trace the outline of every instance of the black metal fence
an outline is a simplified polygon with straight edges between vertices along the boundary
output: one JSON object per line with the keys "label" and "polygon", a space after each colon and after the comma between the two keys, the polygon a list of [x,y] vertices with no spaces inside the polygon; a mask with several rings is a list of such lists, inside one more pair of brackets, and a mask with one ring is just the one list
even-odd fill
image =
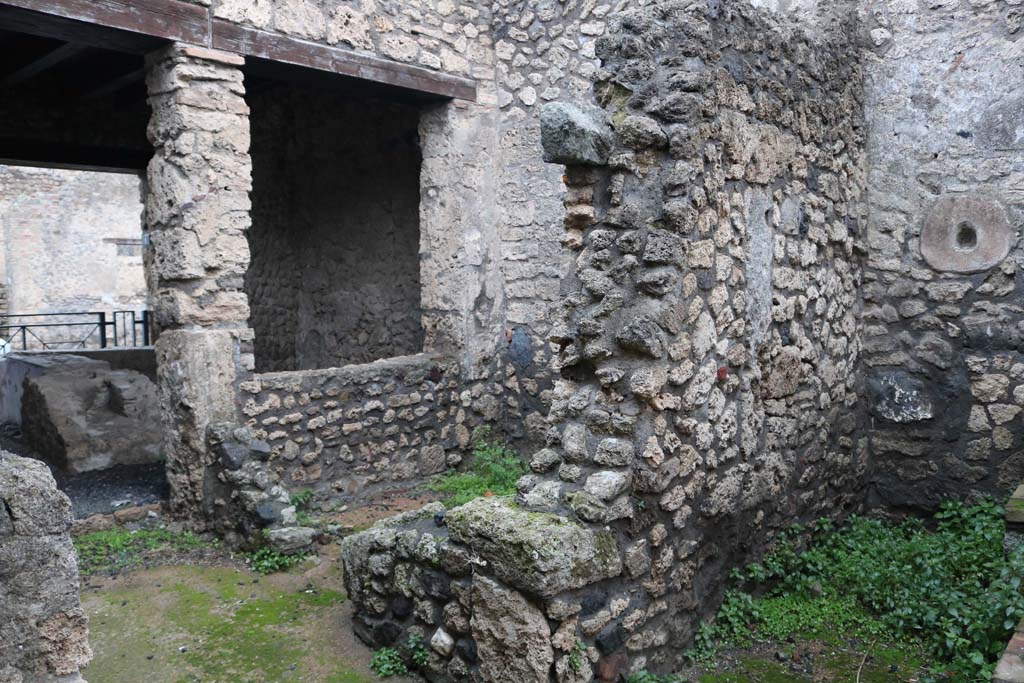
{"label": "black metal fence", "polygon": [[116,311],[112,313],[100,312],[81,312],[7,315],[0,316],[0,355],[16,351],[77,350],[85,349],[126,348],[151,345],[152,341],[152,329],[149,311]]}

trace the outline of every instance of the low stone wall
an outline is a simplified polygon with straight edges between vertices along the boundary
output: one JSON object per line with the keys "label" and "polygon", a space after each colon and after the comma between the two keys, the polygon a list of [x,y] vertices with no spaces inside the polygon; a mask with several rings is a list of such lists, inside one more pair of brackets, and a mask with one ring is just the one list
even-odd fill
{"label": "low stone wall", "polygon": [[597,591],[591,584],[621,575],[623,566],[614,532],[590,528],[558,515],[530,512],[503,498],[481,498],[446,514],[440,503],[381,522],[367,532],[345,539],[342,552],[347,593],[359,607],[354,626],[361,639],[377,647],[396,646],[409,656],[408,639],[419,637],[430,653],[425,672],[431,680],[464,680],[472,671],[476,681],[546,682],[553,665],[561,682],[590,683],[597,649],[578,649],[577,626],[588,637],[602,632],[603,643],[616,649],[626,636],[621,628],[602,631],[614,618],[622,616],[629,605],[628,593],[609,584]]}
{"label": "low stone wall", "polygon": [[270,443],[269,465],[290,488],[309,487],[321,497],[341,501],[391,486],[407,485],[461,463],[476,425],[496,424],[503,413],[502,385],[483,381],[468,384],[461,379],[459,363],[437,356],[422,354],[333,369],[259,374],[241,384],[244,402],[242,410],[255,437]]}
{"label": "low stone wall", "polygon": [[72,521],[70,500],[57,489],[53,478],[43,463],[0,451],[0,683],[85,683],[78,672],[93,657],[87,641],[87,620],[79,601],[79,577],[75,552],[69,536]]}

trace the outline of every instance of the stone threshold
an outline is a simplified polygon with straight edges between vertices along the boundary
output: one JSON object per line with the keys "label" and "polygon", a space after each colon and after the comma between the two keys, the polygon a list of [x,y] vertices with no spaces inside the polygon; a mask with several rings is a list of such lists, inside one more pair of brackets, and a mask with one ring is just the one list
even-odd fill
{"label": "stone threshold", "polygon": [[383,359],[363,364],[354,364],[331,368],[260,373],[255,374],[254,378],[262,383],[264,389],[278,388],[298,378],[305,379],[341,379],[348,383],[362,383],[375,380],[384,375],[403,375],[417,372],[428,373],[435,368],[451,362],[449,358],[439,354],[421,353],[412,355]]}

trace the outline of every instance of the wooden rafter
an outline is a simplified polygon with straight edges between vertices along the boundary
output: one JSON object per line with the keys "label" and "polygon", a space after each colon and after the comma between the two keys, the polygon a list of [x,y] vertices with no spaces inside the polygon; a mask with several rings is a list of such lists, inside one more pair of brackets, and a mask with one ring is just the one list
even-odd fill
{"label": "wooden rafter", "polygon": [[85,50],[85,46],[73,43],[67,43],[55,48],[17,69],[0,80],[0,85],[7,87],[14,86],[27,81],[36,76],[79,54]]}

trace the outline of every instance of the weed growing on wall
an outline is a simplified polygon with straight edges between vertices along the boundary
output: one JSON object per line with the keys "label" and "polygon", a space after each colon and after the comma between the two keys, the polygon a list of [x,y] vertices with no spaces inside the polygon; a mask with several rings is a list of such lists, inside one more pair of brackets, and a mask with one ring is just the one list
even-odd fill
{"label": "weed growing on wall", "polygon": [[408,669],[404,663],[398,650],[386,646],[375,651],[372,656],[370,666],[371,670],[380,677],[384,678],[393,676],[404,675],[408,673]]}
{"label": "weed growing on wall", "polygon": [[[895,524],[867,518],[854,518],[840,531],[823,520],[810,529],[796,527],[787,532],[765,560],[733,575],[738,587],[727,594],[716,621],[701,626],[692,658],[710,658],[718,646],[797,637],[823,638],[834,632],[868,641],[889,640],[922,645],[937,662],[923,680],[954,680],[964,683],[987,681],[1017,622],[1024,616],[1024,594],[1020,591],[1024,572],[1024,549],[1005,558],[1002,543],[1004,532],[1003,509],[990,501],[967,507],[959,503],[946,503],[935,517],[935,530],[930,530],[918,519]],[[802,552],[798,541],[809,533],[812,539]],[[763,590],[763,596],[755,599],[751,593]]]}
{"label": "weed growing on wall", "polygon": [[515,486],[517,480],[526,473],[527,468],[522,458],[505,444],[492,438],[489,431],[482,429],[475,435],[472,461],[467,470],[446,475],[431,484],[429,489],[450,495],[444,502],[447,507],[457,507],[477,498],[489,494],[500,496],[514,495],[516,491]]}
{"label": "weed growing on wall", "polygon": [[190,532],[178,533],[163,529],[143,529],[132,531],[119,528],[84,534],[73,539],[78,556],[80,572],[86,576],[103,571],[115,572],[143,564],[147,556],[153,555],[157,551],[185,551],[211,547],[217,543]]}
{"label": "weed growing on wall", "polygon": [[314,521],[309,512],[313,497],[313,491],[305,490],[291,494],[290,499],[290,504],[296,508],[296,522],[302,526],[309,527],[314,525]]}

